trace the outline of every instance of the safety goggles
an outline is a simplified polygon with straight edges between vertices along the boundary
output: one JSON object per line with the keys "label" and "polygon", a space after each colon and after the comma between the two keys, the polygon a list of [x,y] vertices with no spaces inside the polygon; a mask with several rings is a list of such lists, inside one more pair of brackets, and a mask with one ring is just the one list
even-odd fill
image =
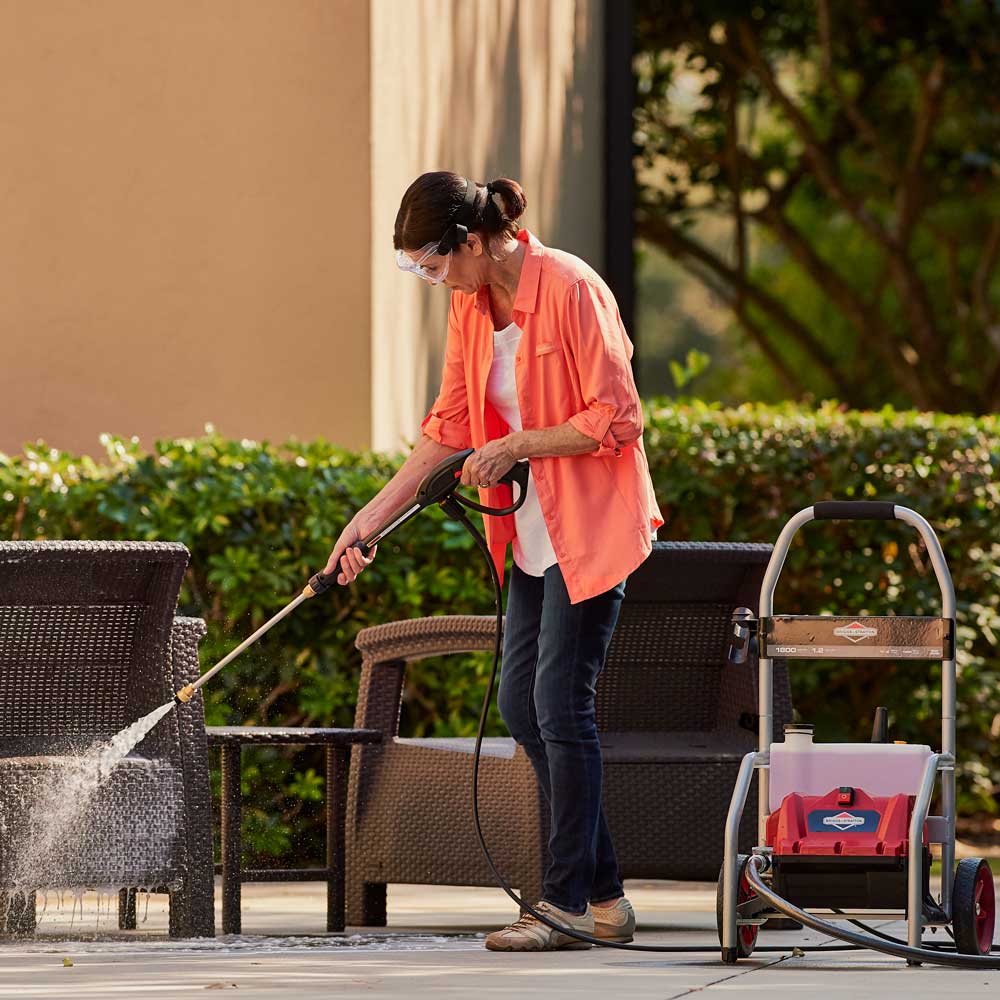
{"label": "safety goggles", "polygon": [[442,282],[446,276],[450,267],[451,253],[439,253],[443,241],[434,241],[424,245],[421,249],[414,251],[407,251],[400,249],[396,251],[396,261],[399,268],[416,274],[433,285]]}
{"label": "safety goggles", "polygon": [[467,243],[468,232],[475,219],[474,207],[476,184],[467,178],[463,202],[453,214],[446,232],[440,240],[425,244],[420,250],[410,252],[400,249],[396,251],[397,266],[402,270],[412,272],[432,284],[441,283],[448,273],[452,252],[459,244]]}

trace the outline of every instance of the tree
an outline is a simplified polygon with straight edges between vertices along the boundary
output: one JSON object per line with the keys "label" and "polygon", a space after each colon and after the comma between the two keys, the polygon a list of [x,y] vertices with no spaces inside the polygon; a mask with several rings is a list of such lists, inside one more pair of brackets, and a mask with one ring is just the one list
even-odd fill
{"label": "tree", "polygon": [[[1000,409],[1000,40],[996,7],[990,0],[840,0],[636,0],[636,232],[662,248],[725,300],[791,396],[834,395],[852,406],[871,407],[887,402],[946,411],[992,412]],[[697,239],[697,222],[720,215],[731,222],[732,251],[723,253]],[[799,289],[798,294],[780,294],[785,285]]]}

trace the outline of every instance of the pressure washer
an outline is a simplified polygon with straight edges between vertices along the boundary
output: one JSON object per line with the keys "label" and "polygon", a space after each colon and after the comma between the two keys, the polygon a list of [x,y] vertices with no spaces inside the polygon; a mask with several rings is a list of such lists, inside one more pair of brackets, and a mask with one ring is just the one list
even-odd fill
{"label": "pressure washer", "polygon": [[[821,502],[794,515],[779,537],[762,584],[759,620],[745,607],[734,612],[730,661],[738,670],[763,643],[759,666],[759,747],[742,760],[725,828],[725,852],[718,890],[717,921],[723,961],[729,964],[759,951],[790,953],[791,946],[756,946],[759,927],[769,919],[786,917],[848,943],[843,945],[795,946],[798,951],[877,950],[909,961],[1000,970],[1000,960],[990,957],[995,906],[989,866],[980,859],[963,859],[936,903],[928,895],[929,842],[942,844],[942,868],[949,872],[954,864],[955,662],[955,599],[950,575],[933,528],[916,512],[884,502]],[[772,597],[791,539],[800,525],[815,518],[900,519],[917,527],[924,539],[942,591],[942,618],[772,616]],[[880,709],[877,744],[815,745],[807,726],[787,731],[784,744],[772,744],[771,670],[774,657],[831,657],[839,655],[912,659],[941,658],[943,665],[942,751],[884,742],[884,711]],[[495,517],[514,513],[525,501],[529,463],[515,462],[496,487],[506,506],[491,509],[458,493],[463,465],[474,449],[463,449],[442,460],[422,481],[413,500],[354,545],[366,556],[375,544],[433,504],[467,528],[484,557],[494,586],[496,625],[493,663],[479,720],[472,765],[472,816],[483,855],[500,888],[524,911],[546,925],[582,942],[631,951],[687,954],[717,951],[716,946],[646,945],[600,939],[557,923],[517,895],[494,865],[481,828],[478,804],[478,778],[482,743],[502,649],[502,587],[486,541],[462,507]],[[301,603],[332,588],[339,569],[313,575],[299,595],[197,680],[175,693],[174,703],[182,703]],[[758,774],[761,843],[747,856],[738,854],[738,828],[754,772]],[[886,916],[870,906],[908,916],[909,938],[904,943],[860,923],[860,919]],[[952,925],[955,949],[921,942],[922,928]],[[927,816],[936,776],[942,780],[942,816]],[[868,933],[857,933],[830,923],[833,918],[852,921]],[[800,908],[828,905],[822,917]],[[774,804],[772,790],[783,798]]]}
{"label": "pressure washer", "polygon": [[[723,962],[734,963],[753,954],[759,927],[769,918],[787,917],[843,940],[898,956],[915,965],[924,961],[961,967],[999,968],[1000,962],[990,957],[995,923],[994,881],[987,860],[967,857],[955,864],[956,666],[956,601],[952,579],[939,541],[931,525],[913,509],[883,501],[830,501],[817,503],[791,517],[779,535],[762,582],[758,618],[747,608],[734,611],[731,659],[739,664],[758,651],[759,748],[743,757],[726,821],[724,859],[718,889],[717,919]],[[810,520],[899,520],[915,528],[923,540],[940,589],[941,617],[775,615],[773,596],[793,537]],[[862,659],[941,662],[941,748],[888,741],[886,708],[877,708],[871,743],[816,743],[810,725],[785,725],[784,742],[773,742],[772,663],[775,659]],[[834,925],[833,921],[873,919],[907,919],[907,942],[861,934]],[[758,779],[758,843],[747,856],[738,853],[738,830],[754,772]],[[923,946],[923,928],[947,927],[955,943],[951,954]],[[939,844],[943,886],[937,900],[930,895],[931,844]],[[929,815],[936,784],[940,783],[940,813]]]}

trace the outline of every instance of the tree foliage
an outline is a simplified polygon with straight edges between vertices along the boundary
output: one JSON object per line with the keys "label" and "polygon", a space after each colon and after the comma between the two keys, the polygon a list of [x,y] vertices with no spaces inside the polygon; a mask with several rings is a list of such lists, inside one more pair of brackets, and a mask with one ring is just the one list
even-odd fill
{"label": "tree foliage", "polygon": [[[992,0],[924,0],[903,4],[885,0],[760,0],[636,0],[636,67],[637,234],[667,251],[725,302],[791,397],[836,397],[859,408],[890,403],[948,412],[1000,410],[1000,18]],[[722,251],[698,239],[697,223],[709,216],[730,220],[731,241]]]}

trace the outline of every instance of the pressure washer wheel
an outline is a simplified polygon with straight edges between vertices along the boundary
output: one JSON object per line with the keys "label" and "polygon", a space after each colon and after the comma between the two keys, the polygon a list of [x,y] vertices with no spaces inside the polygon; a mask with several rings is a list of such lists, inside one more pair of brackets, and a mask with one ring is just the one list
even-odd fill
{"label": "pressure washer wheel", "polygon": [[[752,954],[757,940],[759,928],[757,925],[737,925],[737,939],[736,958],[749,958]],[[739,854],[737,858],[737,876],[738,880],[737,905],[756,897],[745,874],[750,856]],[[717,927],[720,945],[723,940],[723,901],[724,865],[719,877],[717,888]]]}
{"label": "pressure washer wheel", "polygon": [[981,955],[990,955],[994,934],[996,905],[992,871],[987,861],[976,858],[967,858],[959,861],[956,869],[952,899],[953,929],[957,951],[964,954]]}

